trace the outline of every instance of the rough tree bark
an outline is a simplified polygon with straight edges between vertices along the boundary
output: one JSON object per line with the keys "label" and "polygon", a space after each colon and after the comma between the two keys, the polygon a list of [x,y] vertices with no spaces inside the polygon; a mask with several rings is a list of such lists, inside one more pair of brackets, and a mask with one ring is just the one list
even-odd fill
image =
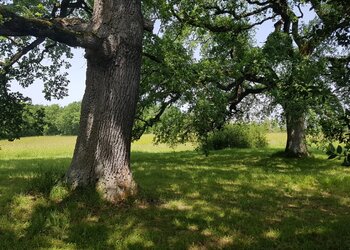
{"label": "rough tree bark", "polygon": [[136,193],[137,187],[133,179],[130,167],[130,155],[131,135],[140,79],[143,29],[152,30],[151,24],[143,22],[140,0],[95,0],[92,19],[88,23],[80,19],[59,18],[45,19],[24,17],[15,13],[5,5],[0,4],[0,14],[2,22],[0,22],[0,35],[7,36],[34,36],[41,40],[48,38],[75,47],[85,48],[88,67],[87,66],[86,88],[82,103],[80,129],[71,165],[66,174],[66,181],[74,187],[96,185],[106,199],[112,202],[116,202]]}
{"label": "rough tree bark", "polygon": [[80,129],[71,165],[66,175],[68,183],[75,187],[90,185],[96,185],[99,191],[103,194],[104,198],[112,202],[116,202],[136,193],[137,186],[133,179],[130,167],[130,154],[131,136],[140,77],[143,24],[139,0],[121,0],[115,1],[111,0],[99,1],[95,0],[94,11],[92,22],[92,30],[98,37],[103,39],[103,44],[99,50],[86,49],[86,57],[88,62],[86,82],[86,88],[82,103]]}
{"label": "rough tree bark", "polygon": [[285,150],[285,154],[289,157],[295,157],[300,158],[309,156],[309,154],[306,142],[306,128],[305,113],[290,112],[286,112],[287,137],[287,141]]}

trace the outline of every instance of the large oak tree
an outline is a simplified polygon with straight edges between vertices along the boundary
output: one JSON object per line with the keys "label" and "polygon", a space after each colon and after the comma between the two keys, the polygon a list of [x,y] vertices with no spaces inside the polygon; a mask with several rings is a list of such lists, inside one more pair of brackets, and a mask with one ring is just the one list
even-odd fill
{"label": "large oak tree", "polygon": [[[346,59],[340,54],[336,52],[338,44],[345,47],[348,43],[350,22],[349,6],[342,1],[334,0],[311,0],[307,1],[289,0],[243,1],[184,1],[172,0],[167,6],[169,11],[178,22],[193,28],[193,35],[202,47],[202,67],[198,91],[209,90],[199,104],[204,102],[211,103],[217,113],[222,114],[226,113],[222,119],[210,119],[206,118],[199,122],[201,129],[206,120],[215,125],[210,127],[220,127],[222,122],[230,119],[236,108],[243,99],[250,95],[264,92],[269,94],[284,110],[288,136],[285,151],[287,155],[299,157],[307,156],[308,152],[305,138],[306,126],[306,114],[310,108],[321,105],[325,98],[335,99],[332,90],[336,84],[329,76],[333,66],[332,60]],[[251,41],[253,36],[252,30],[263,24],[270,24],[270,33],[263,47],[254,46]],[[315,15],[310,21],[305,17]],[[209,114],[205,108],[205,114]],[[343,54],[349,55],[348,51]]]}
{"label": "large oak tree", "polygon": [[[80,127],[73,158],[71,165],[66,175],[67,182],[74,187],[90,185],[95,185],[107,200],[114,202],[125,198],[136,193],[137,187],[130,169],[130,153],[131,135],[139,86],[140,78],[143,33],[144,27],[152,28],[144,24],[143,17],[141,13],[141,2],[137,0],[95,0],[92,8],[88,2],[79,0],[75,1],[62,0],[59,4],[54,1],[42,2],[53,7],[49,15],[36,14],[30,15],[10,2],[0,5],[0,35],[4,37],[6,41],[17,42],[17,38],[26,38],[25,46],[20,47],[17,53],[11,53],[10,59],[2,62],[2,75],[6,76],[11,74],[9,69],[32,49],[44,46],[49,51],[49,43],[59,43],[74,47],[84,48],[87,61],[86,88],[82,103]],[[8,88],[7,81],[12,79],[6,78],[2,83],[4,95],[8,95]],[[71,14],[82,10],[86,13],[70,18]],[[41,1],[34,1],[37,7],[43,8]]]}

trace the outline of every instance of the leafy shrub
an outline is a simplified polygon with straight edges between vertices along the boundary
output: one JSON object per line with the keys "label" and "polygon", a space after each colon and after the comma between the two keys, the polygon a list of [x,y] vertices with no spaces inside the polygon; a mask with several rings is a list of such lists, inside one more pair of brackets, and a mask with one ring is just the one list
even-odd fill
{"label": "leafy shrub", "polygon": [[[343,166],[350,167],[350,110],[346,110],[344,115],[340,121],[340,122],[343,126],[335,138],[338,138],[339,142],[343,144],[344,145],[338,145],[337,148],[331,143],[328,146],[326,154],[329,156],[328,159],[332,159],[336,158],[340,159],[344,159],[343,163],[342,164]],[[339,121],[335,121],[334,123],[338,122],[339,124]]]}
{"label": "leafy shrub", "polygon": [[190,117],[184,113],[178,108],[174,107],[169,107],[165,112],[162,117],[161,121],[154,127],[153,131],[155,135],[155,140],[154,138],[155,143],[165,143],[172,147],[176,146],[177,144],[181,144],[186,142],[191,141],[191,133],[188,133],[186,127],[188,127]]}
{"label": "leafy shrub", "polygon": [[336,158],[341,159],[343,158],[343,162],[342,165],[348,167],[350,167],[350,144],[345,145],[344,147],[340,145],[338,145],[336,149],[332,143],[330,143],[327,150],[328,159],[332,159]]}
{"label": "leafy shrub", "polygon": [[211,133],[208,137],[206,142],[202,146],[204,150],[218,150],[226,148],[257,148],[266,147],[268,143],[266,137],[266,130],[264,127],[254,124],[231,124],[226,126],[221,130]]}

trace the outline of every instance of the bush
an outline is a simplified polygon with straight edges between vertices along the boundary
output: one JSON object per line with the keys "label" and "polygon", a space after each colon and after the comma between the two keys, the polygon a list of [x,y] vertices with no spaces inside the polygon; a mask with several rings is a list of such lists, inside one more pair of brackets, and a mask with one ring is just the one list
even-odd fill
{"label": "bush", "polygon": [[262,126],[254,124],[231,124],[226,126],[221,130],[211,133],[208,137],[206,143],[201,147],[205,147],[205,150],[218,150],[226,148],[257,148],[266,147],[268,143],[266,137],[266,129]]}

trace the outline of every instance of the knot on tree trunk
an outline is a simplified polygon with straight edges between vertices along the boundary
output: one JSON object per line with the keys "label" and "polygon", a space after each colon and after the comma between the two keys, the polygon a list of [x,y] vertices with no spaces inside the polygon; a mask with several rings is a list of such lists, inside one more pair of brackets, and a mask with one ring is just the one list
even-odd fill
{"label": "knot on tree trunk", "polygon": [[56,18],[52,20],[52,23],[56,24],[59,27],[63,28],[67,28],[73,31],[77,32],[81,32],[85,33],[90,32],[90,23],[80,18]]}

